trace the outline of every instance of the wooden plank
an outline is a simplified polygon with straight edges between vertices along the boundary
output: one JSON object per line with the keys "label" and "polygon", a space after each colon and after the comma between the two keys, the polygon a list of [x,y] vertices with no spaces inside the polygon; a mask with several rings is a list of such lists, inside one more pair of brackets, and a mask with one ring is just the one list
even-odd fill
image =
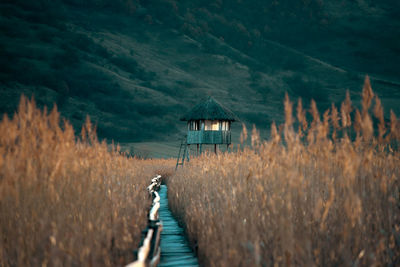
{"label": "wooden plank", "polygon": [[[166,185],[161,185],[161,176],[152,179],[152,184],[148,187],[148,191],[153,195],[153,205],[149,214],[149,228],[142,245],[139,249],[138,256],[138,260],[126,266],[130,267],[135,267],[158,266],[164,267],[169,266],[199,266],[198,261],[194,253],[190,247],[183,230],[173,216],[168,206],[167,189]],[[159,194],[156,190],[160,189]]]}
{"label": "wooden plank", "polygon": [[163,224],[163,230],[161,233],[161,257],[160,262],[158,266],[164,267],[169,266],[199,266],[198,261],[194,253],[190,247],[183,230],[173,216],[171,212],[168,207],[167,188],[165,185],[161,185],[159,193],[161,199],[160,204],[159,213],[159,217]]}

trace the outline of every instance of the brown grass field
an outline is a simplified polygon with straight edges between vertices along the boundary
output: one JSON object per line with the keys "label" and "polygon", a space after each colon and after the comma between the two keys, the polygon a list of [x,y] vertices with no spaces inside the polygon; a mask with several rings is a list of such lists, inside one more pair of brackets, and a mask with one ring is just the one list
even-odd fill
{"label": "brown grass field", "polygon": [[[183,223],[192,243],[196,247],[200,262],[206,266],[391,266],[400,265],[400,155],[399,150],[400,124],[393,112],[389,121],[384,121],[383,110],[380,101],[373,93],[367,78],[365,81],[361,110],[355,109],[348,96],[339,110],[333,106],[320,117],[314,101],[309,111],[313,121],[307,121],[305,112],[299,100],[295,113],[289,98],[285,100],[286,123],[277,129],[273,124],[270,141],[262,141],[254,128],[251,137],[252,147],[243,147],[236,153],[207,154],[193,160],[168,180],[170,207]],[[248,139],[245,127],[241,139]]]}
{"label": "brown grass field", "polygon": [[173,163],[163,160],[142,160],[127,157],[119,152],[118,147],[110,149],[105,142],[98,142],[93,128],[88,119],[80,137],[75,136],[71,125],[65,122],[60,127],[60,116],[56,109],[49,114],[36,108],[34,102],[22,97],[18,112],[10,119],[4,115],[0,125],[0,266],[120,266],[133,260],[133,250],[137,248],[141,238],[141,232],[147,225],[147,213],[151,200],[145,189],[155,173],[166,172]]}

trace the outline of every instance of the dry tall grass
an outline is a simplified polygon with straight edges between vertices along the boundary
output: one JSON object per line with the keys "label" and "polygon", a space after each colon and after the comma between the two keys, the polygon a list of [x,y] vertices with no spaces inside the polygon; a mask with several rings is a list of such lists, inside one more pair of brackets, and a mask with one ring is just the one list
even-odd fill
{"label": "dry tall grass", "polygon": [[[400,202],[399,197],[400,155],[397,144],[400,138],[400,124],[392,112],[390,123],[384,122],[380,100],[373,94],[367,78],[363,92],[362,111],[354,110],[348,96],[339,111],[334,107],[320,117],[314,101],[311,105],[312,122],[308,122],[300,101],[297,106],[297,119],[292,117],[293,106],[289,99],[285,99],[286,121],[279,132],[273,124],[270,141],[261,141],[255,129],[252,135],[252,147],[232,154],[206,155],[192,161],[168,180],[171,209],[183,220],[190,239],[197,247],[200,260],[205,266],[268,266],[277,265],[324,266],[376,266],[400,264]],[[369,113],[372,101],[376,104],[372,110],[379,128],[374,132],[373,120]],[[244,130],[243,139],[248,138]],[[355,138],[348,138],[351,133]]]}
{"label": "dry tall grass", "polygon": [[34,103],[23,97],[18,111],[11,120],[5,115],[0,125],[0,266],[118,266],[133,260],[133,249],[137,248],[141,238],[141,232],[146,226],[148,209],[151,201],[145,189],[155,173],[166,169],[166,162],[161,160],[147,160],[129,159],[120,153],[117,148],[109,151],[105,142],[99,143],[89,120],[83,129],[81,139],[75,136],[72,126],[66,122],[60,127],[59,113],[55,109],[49,114],[36,108]]}

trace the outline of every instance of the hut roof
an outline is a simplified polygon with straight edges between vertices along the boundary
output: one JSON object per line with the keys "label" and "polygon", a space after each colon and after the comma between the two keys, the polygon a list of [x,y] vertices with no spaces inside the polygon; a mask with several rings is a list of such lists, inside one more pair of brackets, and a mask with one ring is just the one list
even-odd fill
{"label": "hut roof", "polygon": [[224,107],[218,102],[210,96],[207,100],[198,104],[190,111],[186,115],[181,118],[182,121],[199,120],[217,120],[238,121],[237,117],[228,109]]}

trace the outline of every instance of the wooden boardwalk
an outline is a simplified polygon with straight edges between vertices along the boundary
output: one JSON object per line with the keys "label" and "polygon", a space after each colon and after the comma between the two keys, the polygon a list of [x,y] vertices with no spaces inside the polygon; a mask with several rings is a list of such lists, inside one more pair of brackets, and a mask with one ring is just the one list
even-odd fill
{"label": "wooden boardwalk", "polygon": [[159,192],[161,205],[159,211],[159,215],[163,225],[163,229],[161,233],[161,257],[160,262],[158,266],[162,267],[183,266],[199,266],[197,259],[190,247],[182,229],[172,215],[172,214],[168,207],[167,187],[165,185],[161,185]]}

